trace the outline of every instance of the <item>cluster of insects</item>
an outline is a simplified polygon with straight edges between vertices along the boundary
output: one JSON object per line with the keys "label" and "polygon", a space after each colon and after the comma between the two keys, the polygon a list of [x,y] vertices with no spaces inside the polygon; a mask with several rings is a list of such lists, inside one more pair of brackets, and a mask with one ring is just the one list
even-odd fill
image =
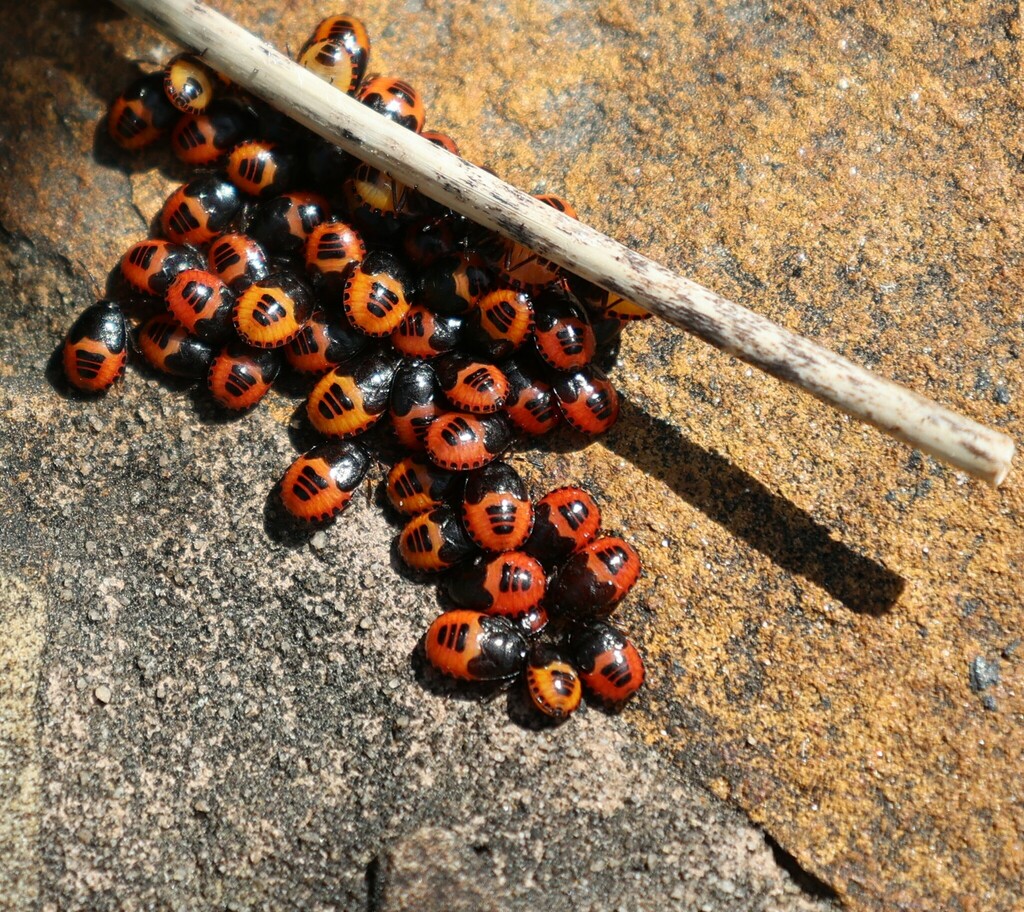
{"label": "cluster of insects", "polygon": [[[372,461],[361,435],[385,423],[405,455],[388,472],[387,495],[395,510],[411,518],[398,538],[398,553],[413,572],[448,574],[447,594],[457,607],[432,623],[423,642],[427,660],[442,673],[473,682],[524,679],[537,710],[559,720],[579,706],[582,684],[599,703],[620,706],[643,682],[643,664],[634,646],[605,620],[640,575],[640,557],[622,537],[598,536],[601,518],[591,495],[579,488],[559,488],[532,505],[519,474],[501,458],[517,440],[546,434],[564,422],[583,435],[602,434],[619,416],[618,394],[607,376],[625,323],[648,316],[638,305],[603,291],[518,244],[478,226],[305,130],[243,92],[192,55],[179,55],[158,72],[136,79],[111,105],[106,123],[110,137],[126,150],[143,150],[169,134],[173,153],[198,173],[169,197],[155,221],[157,236],[134,244],[120,260],[112,296],[88,308],[73,325],[62,348],[64,372],[72,386],[89,393],[102,393],[123,375],[130,349],[160,372],[204,381],[212,399],[227,412],[242,413],[256,406],[284,370],[310,379],[304,415],[323,442],[295,460],[276,487],[280,503],[297,524],[329,523],[345,509]],[[361,21],[344,14],[321,21],[298,55],[299,63],[380,113],[457,155],[457,145],[444,133],[423,132],[425,113],[419,93],[401,79],[366,75],[370,41]],[[575,217],[569,204],[553,195],[543,201]]]}

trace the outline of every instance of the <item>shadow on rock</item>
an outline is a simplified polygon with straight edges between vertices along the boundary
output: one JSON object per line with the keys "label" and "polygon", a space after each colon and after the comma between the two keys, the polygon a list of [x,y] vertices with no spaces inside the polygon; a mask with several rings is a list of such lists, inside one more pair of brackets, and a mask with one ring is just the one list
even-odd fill
{"label": "shadow on rock", "polygon": [[291,515],[282,505],[280,497],[280,481],[269,491],[264,503],[263,518],[264,532],[272,541],[292,549],[297,549],[306,546],[317,532],[333,524],[333,519],[322,523],[312,523],[300,521]]}
{"label": "shadow on rock", "polygon": [[441,674],[427,661],[424,646],[424,637],[421,637],[408,657],[417,683],[428,693],[466,702],[489,703],[497,699],[508,690],[511,685],[507,682],[474,682],[458,680]]}
{"label": "shadow on rock", "polygon": [[619,421],[602,440],[608,448],[647,473],[669,485],[673,491],[713,520],[788,571],[808,578],[853,611],[879,616],[891,609],[904,589],[905,580],[882,564],[864,556],[832,537],[832,532],[801,509],[770,490],[757,479],[720,456],[693,443],[668,422],[650,416],[633,403],[623,399]]}

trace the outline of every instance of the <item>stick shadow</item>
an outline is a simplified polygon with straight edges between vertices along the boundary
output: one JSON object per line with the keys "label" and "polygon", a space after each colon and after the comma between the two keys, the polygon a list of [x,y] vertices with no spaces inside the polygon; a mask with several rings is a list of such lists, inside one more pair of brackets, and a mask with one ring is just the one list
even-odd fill
{"label": "stick shadow", "polygon": [[905,580],[892,570],[835,539],[829,529],[814,520],[811,515],[770,490],[757,479],[720,456],[697,445],[667,422],[649,415],[632,402],[623,399],[618,423],[602,440],[610,450],[667,484],[673,491],[711,519],[786,570],[814,582],[852,611],[878,616],[892,609],[905,587]]}

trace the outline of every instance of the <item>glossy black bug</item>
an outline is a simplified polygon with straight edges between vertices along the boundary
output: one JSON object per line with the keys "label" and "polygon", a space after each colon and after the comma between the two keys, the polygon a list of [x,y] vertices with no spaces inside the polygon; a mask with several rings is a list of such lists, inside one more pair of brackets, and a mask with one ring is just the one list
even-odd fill
{"label": "glossy black bug", "polygon": [[127,359],[127,330],[124,316],[120,306],[114,301],[100,301],[83,311],[67,334],[62,351],[62,361],[65,374],[70,383],[78,389],[90,393],[104,392],[123,375]]}
{"label": "glossy black bug", "polygon": [[205,245],[228,229],[241,207],[241,197],[233,184],[217,175],[209,175],[189,182],[178,189],[167,199],[159,217],[162,234],[173,242],[181,244]]}
{"label": "glossy black bug", "polygon": [[520,551],[510,551],[496,555],[482,555],[453,571],[449,579],[447,591],[452,602],[463,608],[506,617],[513,621],[528,635],[536,634],[546,626],[548,618],[543,602],[546,591],[546,574],[539,561]]}
{"label": "glossy black bug", "polygon": [[454,610],[441,615],[429,627],[424,642],[426,656],[431,665],[444,674],[467,681],[492,682],[507,680],[519,676],[525,665],[528,647],[525,638],[512,622],[502,617],[495,617],[465,610]]}
{"label": "glossy black bug", "polygon": [[624,634],[606,623],[593,622],[573,630],[568,637],[568,648],[581,679],[589,694],[599,702],[613,708],[619,707],[641,687],[645,678],[644,664],[637,650]]}
{"label": "glossy black bug", "polygon": [[398,551],[405,564],[411,569],[425,573],[435,573],[445,570],[470,556],[474,551],[473,545],[467,537],[455,513],[447,507],[438,507],[430,511],[413,516],[399,534]]}
{"label": "glossy black bug", "polygon": [[346,439],[362,433],[382,418],[386,411],[393,379],[397,366],[397,358],[385,352],[372,352],[350,367],[336,368],[323,376],[310,393],[306,408],[310,422],[320,433],[339,439]]}
{"label": "glossy black bug", "polygon": [[297,458],[288,469],[279,483],[278,490],[281,502],[291,515],[300,520],[312,523],[323,523],[339,515],[350,502],[353,492],[365,476],[369,466],[369,458],[365,449],[355,442],[321,444]]}
{"label": "glossy black bug", "polygon": [[425,449],[426,436],[430,425],[444,410],[439,403],[439,393],[436,375],[430,365],[422,361],[403,362],[396,372],[392,386],[390,402],[390,415],[393,429],[398,440],[407,450],[418,451]]}
{"label": "glossy black bug", "polygon": [[462,507],[462,519],[467,532],[479,547],[490,552],[510,551],[519,548],[529,536],[533,525],[533,508],[527,496],[525,485],[516,471],[505,462],[495,462],[473,472],[467,478]]}

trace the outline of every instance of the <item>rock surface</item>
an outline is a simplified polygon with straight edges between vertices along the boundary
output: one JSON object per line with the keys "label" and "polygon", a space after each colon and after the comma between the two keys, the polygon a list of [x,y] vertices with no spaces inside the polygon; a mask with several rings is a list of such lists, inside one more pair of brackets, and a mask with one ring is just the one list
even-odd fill
{"label": "rock surface", "polygon": [[[96,402],[69,397],[50,359],[64,332],[182,175],[168,155],[119,156],[96,130],[109,98],[173,52],[168,43],[105,4],[43,1],[8,7],[0,40],[0,478],[0,897],[14,908],[443,908],[818,909],[840,899],[852,909],[1014,909],[1024,874],[1024,675],[1020,650],[1024,507],[1019,468],[994,492],[653,321],[630,329],[615,377],[627,400],[617,428],[581,452],[568,434],[518,458],[537,494],[569,479],[594,486],[610,527],[629,534],[645,559],[645,576],[620,613],[648,658],[648,690],[618,717],[590,710],[556,731],[524,727],[515,694],[482,703],[438,682],[409,659],[437,607],[433,592],[393,572],[388,524],[368,496],[318,539],[281,539],[266,520],[269,489],[297,450],[288,431],[299,397],[276,393],[255,415],[224,423],[188,388],[130,370],[124,385]],[[1021,8],[1015,3],[948,4],[517,2],[367,2],[352,8],[370,27],[375,69],[407,76],[428,98],[428,124],[455,135],[465,155],[527,190],[563,192],[587,221],[725,295],[976,418],[1021,436]],[[277,45],[294,49],[326,7],[226,0],[217,7]]]}

